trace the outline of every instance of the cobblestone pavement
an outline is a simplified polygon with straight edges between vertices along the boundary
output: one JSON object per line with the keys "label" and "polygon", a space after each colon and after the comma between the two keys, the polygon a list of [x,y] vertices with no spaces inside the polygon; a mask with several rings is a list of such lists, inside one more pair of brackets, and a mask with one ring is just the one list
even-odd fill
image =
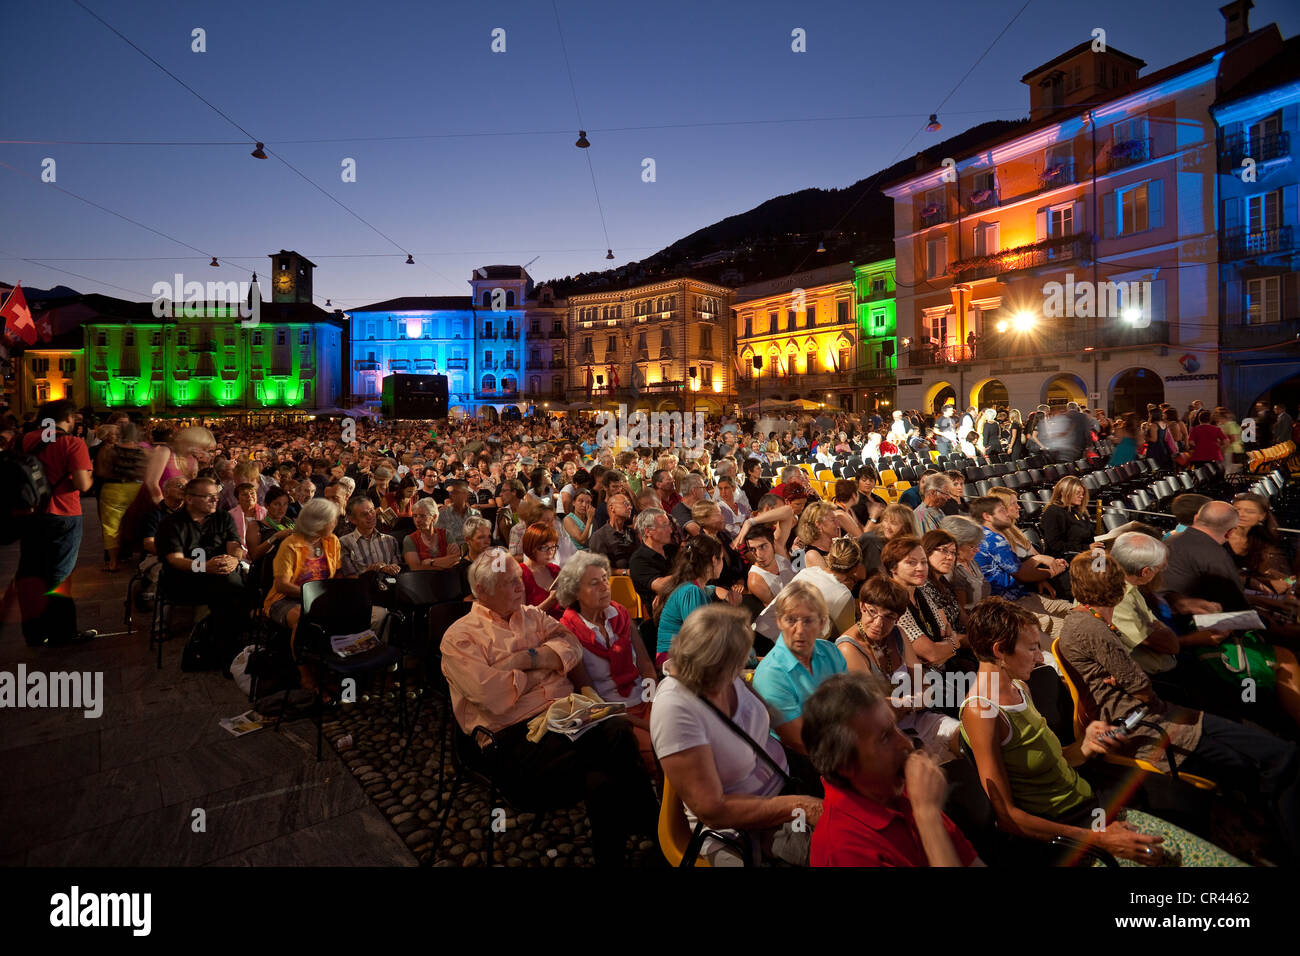
{"label": "cobblestone pavement", "polygon": [[[325,724],[326,734],[367,794],[416,856],[423,861],[434,851],[434,866],[472,866],[485,864],[487,830],[496,822],[493,844],[494,864],[508,866],[579,867],[593,865],[584,806],[538,814],[516,811],[503,804],[496,815],[486,792],[475,780],[464,781],[448,814],[442,838],[434,847],[443,801],[450,795],[456,771],[449,758],[441,786],[438,778],[442,744],[437,740],[445,701],[436,698],[419,719],[409,751],[402,759],[404,739],[399,729],[396,692],[390,690],[384,697],[363,694],[356,704],[342,704]],[[647,838],[629,844],[628,867],[666,867],[656,844]],[[408,718],[415,701],[408,699]]]}

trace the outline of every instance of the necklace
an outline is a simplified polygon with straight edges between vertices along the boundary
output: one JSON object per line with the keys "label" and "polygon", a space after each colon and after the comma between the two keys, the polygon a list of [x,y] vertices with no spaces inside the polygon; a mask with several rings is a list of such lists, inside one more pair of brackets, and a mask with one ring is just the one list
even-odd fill
{"label": "necklace", "polygon": [[890,652],[888,635],[878,643],[872,640],[866,631],[860,619],[855,626],[863,639],[872,655],[879,670],[885,674],[892,674],[896,668],[890,667]]}
{"label": "necklace", "polygon": [[1121,636],[1117,628],[1112,624],[1108,622],[1094,609],[1089,605],[1084,604],[1082,605],[1077,605],[1077,609],[1086,610],[1095,618],[1107,626],[1117,637]]}

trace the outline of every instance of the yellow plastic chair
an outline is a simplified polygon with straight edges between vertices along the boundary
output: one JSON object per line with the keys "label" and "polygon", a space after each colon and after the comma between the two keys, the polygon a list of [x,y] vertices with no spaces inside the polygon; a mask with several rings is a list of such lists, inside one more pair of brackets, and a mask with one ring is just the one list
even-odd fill
{"label": "yellow plastic chair", "polygon": [[[1091,700],[1085,701],[1081,694],[1079,682],[1059,650],[1060,638],[1055,638],[1052,643],[1051,651],[1060,666],[1060,673],[1070,693],[1074,705],[1073,712],[1075,740],[1083,740],[1088,722],[1095,718],[1091,714]],[[1147,760],[1108,753],[1100,757],[1104,762],[1156,775],[1169,776],[1166,772]],[[1177,779],[1201,790],[1213,791],[1218,787],[1212,780],[1179,771]]]}
{"label": "yellow plastic chair", "polygon": [[897,480],[897,475],[895,471],[891,469],[885,469],[879,473],[879,480],[878,484],[881,486],[889,486],[894,484]]}
{"label": "yellow plastic chair", "polygon": [[[665,776],[663,784],[663,793],[658,824],[658,835],[661,851],[670,865],[674,867],[680,867],[692,835],[692,829],[683,805],[670,781]],[[710,867],[709,862],[698,856],[694,863],[695,867]]]}
{"label": "yellow plastic chair", "polygon": [[829,469],[823,469],[817,472],[816,476],[821,482],[833,485],[837,477]]}
{"label": "yellow plastic chair", "polygon": [[610,580],[612,600],[626,607],[633,618],[639,619],[645,616],[641,600],[629,576],[621,575],[611,575]]}
{"label": "yellow plastic chair", "polygon": [[810,479],[815,478],[815,473],[812,465],[808,463],[799,463],[798,467],[805,472]]}

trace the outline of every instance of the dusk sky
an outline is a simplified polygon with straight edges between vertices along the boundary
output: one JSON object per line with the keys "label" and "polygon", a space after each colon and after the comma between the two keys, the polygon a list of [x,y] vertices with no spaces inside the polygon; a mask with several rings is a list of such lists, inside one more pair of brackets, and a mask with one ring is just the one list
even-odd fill
{"label": "dusk sky", "polygon": [[[1223,41],[1219,0],[1168,0],[1032,1],[963,82],[963,78],[1026,0],[970,2],[610,2],[555,0],[610,237],[606,243],[585,154],[573,146],[579,123],[551,2],[183,2],[84,0],[87,6],[334,197],[391,239],[386,240],[274,158],[251,158],[252,141],[71,0],[7,1],[5,8],[5,77],[0,109],[1,280],[142,299],[177,270],[199,281],[241,279],[269,270],[268,253],[292,248],[316,262],[317,304],[347,308],[399,295],[465,295],[475,265],[529,262],[538,281],[641,259],[702,226],[805,187],[842,187],[973,124],[1027,116],[1028,93],[1019,76],[1105,28],[1109,45],[1147,61],[1143,76]],[[1251,27],[1276,22],[1285,38],[1300,29],[1300,3],[1256,0]],[[88,205],[39,181],[45,157],[56,160],[57,186],[200,249],[202,254]],[[226,145],[16,145],[11,140],[160,141]],[[205,29],[207,53],[191,53],[191,30]],[[492,29],[506,30],[506,53],[491,53]],[[807,53],[791,52],[793,29],[807,31]],[[341,182],[343,159],[356,159],[356,183]],[[935,135],[920,129],[936,109],[945,127]],[[645,157],[655,159],[657,182],[641,181]]]}

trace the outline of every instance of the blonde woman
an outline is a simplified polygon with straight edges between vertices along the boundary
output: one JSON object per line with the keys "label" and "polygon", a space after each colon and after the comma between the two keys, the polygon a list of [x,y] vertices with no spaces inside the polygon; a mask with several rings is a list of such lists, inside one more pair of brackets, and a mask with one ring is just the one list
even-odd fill
{"label": "blonde woman", "polygon": [[1090,548],[1095,535],[1095,526],[1088,512],[1089,493],[1081,480],[1072,475],[1060,479],[1054,487],[1051,499],[1040,517],[1039,526],[1047,553],[1058,558],[1069,558]]}
{"label": "blonde woman", "polygon": [[797,539],[804,549],[804,567],[825,567],[832,541],[843,533],[854,533],[855,529],[846,523],[852,518],[849,513],[824,502],[814,502],[807,506],[800,518]]}

